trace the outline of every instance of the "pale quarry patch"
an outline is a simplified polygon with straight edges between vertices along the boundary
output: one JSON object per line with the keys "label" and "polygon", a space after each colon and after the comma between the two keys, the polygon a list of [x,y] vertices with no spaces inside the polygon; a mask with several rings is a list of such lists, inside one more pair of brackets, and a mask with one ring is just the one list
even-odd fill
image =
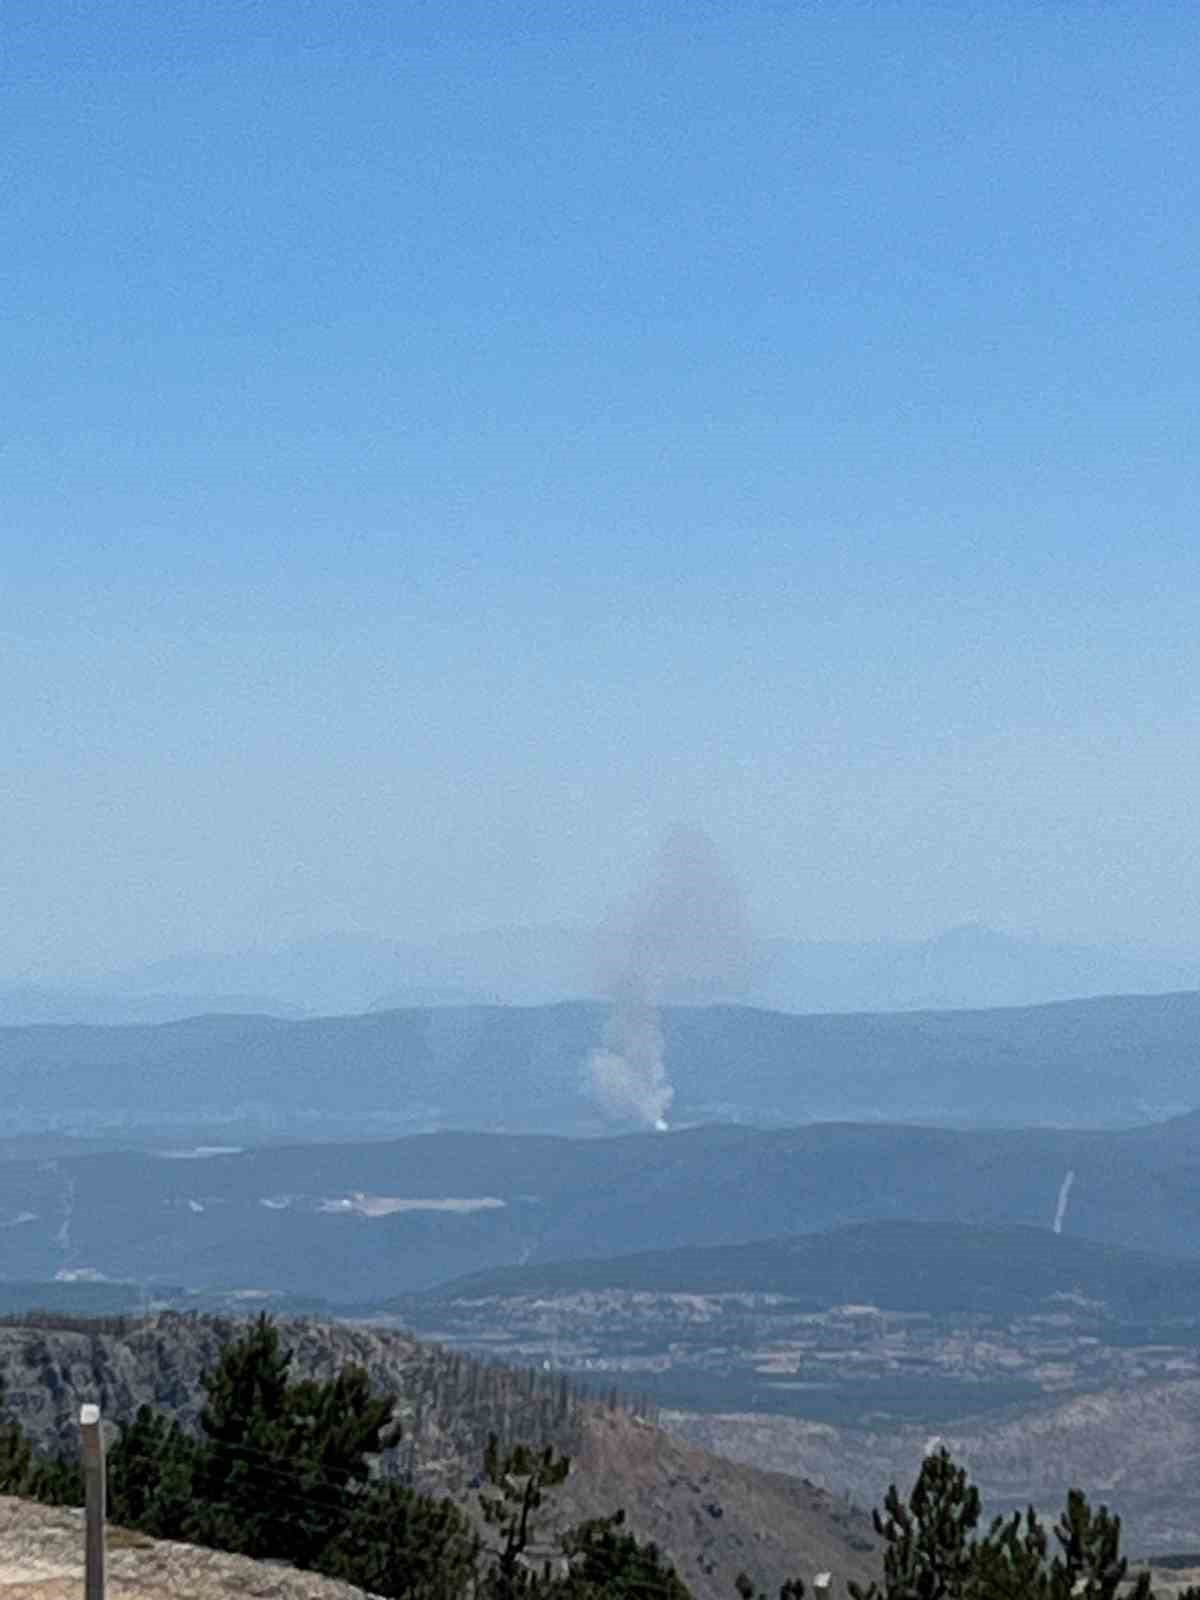
{"label": "pale quarry patch", "polygon": [[225,1145],[212,1145],[181,1149],[173,1149],[156,1152],[160,1159],[179,1160],[201,1160],[228,1155],[244,1154],[244,1147]]}
{"label": "pale quarry patch", "polygon": [[322,1201],[319,1209],[326,1213],[358,1215],[373,1218],[408,1212],[438,1212],[454,1214],[467,1214],[504,1208],[508,1202],[496,1197],[482,1197],[408,1198],[368,1195],[360,1192],[347,1197]]}

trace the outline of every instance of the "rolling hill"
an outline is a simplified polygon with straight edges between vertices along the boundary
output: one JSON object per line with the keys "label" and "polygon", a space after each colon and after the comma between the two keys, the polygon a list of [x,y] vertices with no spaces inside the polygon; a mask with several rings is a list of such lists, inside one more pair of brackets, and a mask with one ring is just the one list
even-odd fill
{"label": "rolling hill", "polygon": [[415,1310],[421,1302],[440,1309],[458,1300],[566,1295],[611,1290],[637,1294],[766,1295],[785,1297],[799,1309],[821,1310],[847,1303],[867,1304],[884,1310],[1012,1317],[1040,1313],[1054,1297],[1066,1294],[1092,1302],[1113,1320],[1200,1319],[1200,1262],[1119,1248],[1026,1225],[974,1226],[959,1223],[889,1221],[853,1224],[821,1233],[724,1246],[695,1246],[603,1259],[511,1267],[473,1274],[399,1303]]}
{"label": "rolling hill", "polygon": [[485,1269],[590,1259],[695,1246],[739,1245],[859,1223],[932,1222],[1049,1230],[1066,1173],[1074,1173],[1062,1236],[1164,1255],[1195,1257],[1200,1239],[1200,1116],[1113,1134],[1042,1129],[974,1131],[852,1123],[769,1130],[717,1126],[604,1139],[445,1133],[390,1140],[287,1145],[221,1152],[72,1149],[65,1144],[0,1161],[0,1275],[9,1280],[91,1275],[200,1290],[267,1291],[344,1303],[382,1300]]}

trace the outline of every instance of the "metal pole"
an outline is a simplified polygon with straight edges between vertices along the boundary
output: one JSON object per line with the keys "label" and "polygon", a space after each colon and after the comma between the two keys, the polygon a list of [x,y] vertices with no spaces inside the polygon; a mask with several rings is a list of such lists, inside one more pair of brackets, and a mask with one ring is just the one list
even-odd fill
{"label": "metal pole", "polygon": [[87,1403],[81,1408],[80,1419],[82,1458],[86,1497],[85,1600],[105,1600],[105,1515],[106,1487],[104,1442],[99,1406]]}

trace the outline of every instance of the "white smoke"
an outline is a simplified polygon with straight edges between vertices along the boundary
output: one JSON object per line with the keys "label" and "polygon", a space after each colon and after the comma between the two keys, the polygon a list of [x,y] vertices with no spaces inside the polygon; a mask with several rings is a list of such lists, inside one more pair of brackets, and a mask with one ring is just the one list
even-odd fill
{"label": "white smoke", "polygon": [[602,1044],[590,1052],[586,1065],[586,1079],[592,1095],[608,1116],[621,1121],[632,1120],[665,1132],[667,1113],[675,1093],[666,1075],[663,1038],[657,1006],[628,982],[614,996],[613,1010],[606,1025]]}
{"label": "white smoke", "polygon": [[674,1090],[666,1077],[660,1055],[647,1064],[641,1063],[635,1055],[625,1055],[603,1047],[592,1051],[588,1058],[587,1069],[593,1094],[607,1113],[619,1120],[636,1120],[659,1131],[667,1130],[666,1114],[674,1097]]}
{"label": "white smoke", "polygon": [[1052,1227],[1056,1235],[1061,1234],[1069,1197],[1075,1178],[1075,1170],[1069,1170],[1063,1180],[1059,1190],[1055,1214]]}
{"label": "white smoke", "polygon": [[709,839],[699,831],[676,829],[665,843],[649,888],[609,919],[603,932],[603,987],[613,1002],[600,1045],[589,1053],[584,1072],[586,1088],[607,1116],[664,1131],[675,1092],[667,1073],[659,1005],[666,1000],[711,999],[737,991],[744,979],[748,947],[740,898]]}

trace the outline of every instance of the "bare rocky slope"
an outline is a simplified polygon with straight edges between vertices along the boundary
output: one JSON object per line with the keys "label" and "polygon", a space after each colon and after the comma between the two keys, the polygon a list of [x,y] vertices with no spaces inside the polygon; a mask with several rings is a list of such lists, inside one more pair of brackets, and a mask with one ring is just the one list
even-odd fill
{"label": "bare rocky slope", "polygon": [[[790,1577],[830,1569],[845,1577],[867,1578],[874,1568],[873,1537],[867,1518],[803,1479],[741,1465],[673,1436],[630,1414],[579,1398],[557,1377],[492,1368],[391,1331],[333,1324],[281,1323],[298,1375],[327,1376],[349,1361],[363,1365],[379,1388],[395,1390],[404,1437],[386,1464],[428,1491],[449,1493],[469,1505],[487,1433],[494,1430],[505,1440],[551,1441],[571,1454],[574,1467],[545,1530],[624,1508],[632,1531],[664,1549],[699,1600],[728,1600],[736,1575],[743,1570],[769,1592]],[[195,1425],[202,1397],[200,1379],[237,1327],[220,1319],[167,1316],[130,1326],[0,1327],[0,1374],[5,1380],[5,1404],[45,1448],[76,1449],[75,1419],[81,1402],[96,1401],[114,1423],[128,1418],[145,1402]]]}
{"label": "bare rocky slope", "polygon": [[[1200,1380],[1139,1385],[1075,1396],[1057,1405],[1009,1417],[951,1424],[938,1435],[954,1457],[968,1468],[990,1511],[1032,1504],[1056,1517],[1072,1485],[1121,1513],[1130,1550],[1145,1552],[1200,1551]],[[664,1414],[664,1424],[683,1438],[734,1459],[805,1476],[868,1505],[879,1498],[881,1485],[893,1480],[906,1487],[913,1481],[930,1438],[929,1429],[902,1427],[879,1430],[841,1428],[782,1416]]]}

